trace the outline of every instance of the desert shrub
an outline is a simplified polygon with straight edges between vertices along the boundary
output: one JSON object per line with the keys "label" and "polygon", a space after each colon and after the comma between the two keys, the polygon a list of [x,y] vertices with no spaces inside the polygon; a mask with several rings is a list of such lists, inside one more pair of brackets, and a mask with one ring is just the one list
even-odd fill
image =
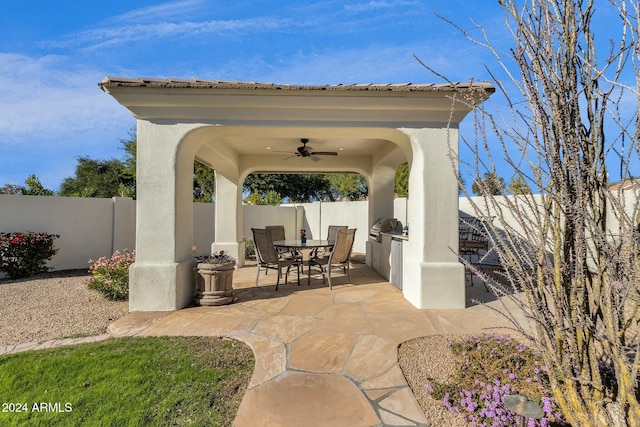
{"label": "desert shrub", "polygon": [[520,417],[505,407],[503,403],[504,396],[523,393],[542,407],[545,415],[541,420],[529,420],[527,426],[560,426],[565,424],[557,404],[549,388],[548,370],[540,361],[539,353],[510,337],[492,334],[484,334],[464,338],[452,343],[450,349],[460,363],[459,367],[453,377],[446,383],[432,381],[427,387],[425,391],[435,398],[441,400],[451,412],[462,413],[471,426],[488,426],[497,427],[519,425]]}
{"label": "desert shrub", "polygon": [[255,248],[255,244],[253,240],[248,239],[245,237],[243,237],[244,246],[245,254],[245,258],[250,258],[255,257],[256,253]]}
{"label": "desert shrub", "polygon": [[89,260],[91,277],[88,287],[103,294],[107,299],[114,300],[127,300],[129,293],[129,267],[135,260],[135,251],[130,251],[126,249],[123,252],[115,251],[111,257],[101,257],[97,260]]}
{"label": "desert shrub", "polygon": [[59,238],[59,235],[42,232],[40,233],[28,231],[24,232],[0,233],[0,272],[4,272],[8,274],[9,278],[22,278],[31,276],[35,274],[48,271],[47,263],[59,250],[54,247],[54,239]]}
{"label": "desert shrub", "polygon": [[[494,197],[491,186],[482,185],[480,199],[467,198],[476,217],[494,217],[483,225],[481,234],[487,238],[501,265],[505,284],[484,275],[486,286],[501,298],[506,295],[503,314],[536,348],[550,373],[550,386],[567,422],[580,427],[640,427],[640,338],[637,327],[640,322],[640,258],[630,255],[640,253],[638,222],[640,200],[637,196],[637,175],[640,146],[640,9],[638,1],[534,1],[500,0],[508,37],[493,41],[484,27],[457,26],[461,33],[490,52],[496,61],[486,67],[497,92],[490,102],[479,105],[477,94],[457,92],[453,97],[474,111],[473,135],[459,138],[465,148],[457,149],[455,137],[451,148],[452,168],[471,180],[499,172],[525,185],[529,190],[510,197]],[[463,183],[459,182],[465,195],[470,196]]]}

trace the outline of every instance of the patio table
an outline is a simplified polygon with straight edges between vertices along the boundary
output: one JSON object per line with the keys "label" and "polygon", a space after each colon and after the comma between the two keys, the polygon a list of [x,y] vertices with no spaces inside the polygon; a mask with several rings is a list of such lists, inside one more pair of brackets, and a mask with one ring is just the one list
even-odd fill
{"label": "patio table", "polygon": [[[273,242],[275,248],[293,249],[299,251],[303,249],[326,248],[331,249],[334,245],[335,241],[323,240],[317,240],[307,239],[304,243],[299,239],[295,240],[281,240]],[[310,283],[310,278],[308,278],[308,286]],[[298,281],[299,283],[299,276]]]}

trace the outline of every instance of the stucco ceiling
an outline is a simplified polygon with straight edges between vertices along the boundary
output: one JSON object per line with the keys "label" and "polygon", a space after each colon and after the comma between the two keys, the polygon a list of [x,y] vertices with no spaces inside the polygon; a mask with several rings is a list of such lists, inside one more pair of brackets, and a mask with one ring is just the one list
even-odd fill
{"label": "stucco ceiling", "polygon": [[[240,154],[275,155],[284,158],[294,154],[296,150],[301,144],[300,138],[309,138],[307,145],[317,151],[337,152],[339,156],[352,156],[371,155],[372,152],[377,152],[385,143],[383,139],[361,138],[333,137],[314,136],[315,130],[308,130],[298,138],[293,136],[287,137],[266,137],[258,135],[247,137],[239,137],[225,138],[225,142],[232,148]],[[326,156],[320,156],[324,159],[330,159]]]}
{"label": "stucco ceiling", "polygon": [[[226,127],[212,126],[198,129],[198,134],[193,137],[202,143],[196,154],[197,159],[223,173],[228,173],[233,177],[233,170],[256,172],[323,172],[368,171],[376,161],[380,161],[383,157],[396,165],[408,159],[404,151],[394,142],[392,136],[400,137],[396,130],[391,137],[388,130],[376,129],[293,127],[272,126],[266,127]],[[306,146],[312,147],[313,151],[336,152],[336,156],[317,156],[320,160],[314,162],[311,158],[295,156],[298,147],[302,145],[300,138],[310,139]],[[238,164],[239,170],[231,165]]]}

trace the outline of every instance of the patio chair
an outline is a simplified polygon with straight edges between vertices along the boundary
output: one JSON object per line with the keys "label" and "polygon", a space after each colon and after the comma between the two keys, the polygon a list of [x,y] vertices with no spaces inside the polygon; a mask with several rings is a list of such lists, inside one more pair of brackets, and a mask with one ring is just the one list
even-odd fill
{"label": "patio chair", "polygon": [[264,228],[269,231],[271,235],[273,241],[284,240],[286,240],[285,234],[285,230],[284,225],[269,225]]}
{"label": "patio chair", "polygon": [[[327,240],[331,242],[331,241],[335,241],[337,236],[338,230],[344,229],[348,229],[348,226],[334,225],[329,225],[327,233]],[[310,254],[310,258],[319,258],[322,254],[322,256],[326,255],[328,250],[325,248],[314,248]]]}
{"label": "patio chair", "polygon": [[[467,260],[469,264],[480,265],[481,256],[487,252],[488,248],[488,241],[483,232],[484,227],[481,219],[473,217],[461,217],[459,220],[459,254]],[[465,275],[469,276],[470,285],[473,286],[473,280],[474,274],[472,269],[466,267]],[[484,287],[488,291],[486,284],[483,282]]]}
{"label": "patio chair", "polygon": [[288,276],[291,266],[296,266],[298,277],[300,273],[300,264],[296,258],[285,258],[279,255],[273,245],[273,240],[268,230],[264,229],[259,229],[251,228],[256,248],[257,271],[256,280],[256,286],[258,285],[259,275],[262,268],[265,268],[265,276],[269,269],[273,269],[277,270],[277,278],[275,291],[277,291],[282,273],[282,268],[287,267],[285,275],[285,283],[288,283]]}
{"label": "patio chair", "polygon": [[312,266],[317,266],[321,269],[323,278],[323,283],[325,283],[325,273],[329,283],[330,289],[332,289],[331,276],[331,269],[334,267],[342,267],[348,279],[347,283],[351,283],[350,270],[350,257],[355,237],[355,233],[357,229],[339,229],[336,234],[335,243],[328,257],[318,258],[309,260],[308,278],[310,283],[311,269]]}
{"label": "patio chair", "polygon": [[[270,234],[273,242],[282,240],[286,240],[285,230],[284,225],[272,225],[264,227]],[[284,248],[276,248],[276,250],[279,254],[284,255],[297,260],[300,261],[302,260],[302,255],[299,251],[295,250],[288,250]]]}

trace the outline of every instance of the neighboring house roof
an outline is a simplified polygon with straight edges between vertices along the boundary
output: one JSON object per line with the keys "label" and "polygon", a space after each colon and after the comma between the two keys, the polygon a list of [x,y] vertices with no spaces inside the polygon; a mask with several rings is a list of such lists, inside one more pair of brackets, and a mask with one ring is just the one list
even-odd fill
{"label": "neighboring house roof", "polygon": [[610,185],[609,188],[610,191],[616,191],[622,188],[623,190],[640,189],[640,179],[638,178],[634,178],[632,179],[626,179],[620,182],[617,182]]}
{"label": "neighboring house roof", "polygon": [[113,87],[142,87],[165,88],[186,88],[235,89],[261,89],[284,90],[316,90],[339,91],[370,91],[429,92],[452,91],[468,89],[484,90],[489,93],[495,92],[495,88],[490,83],[484,82],[451,83],[439,84],[414,84],[410,83],[388,84],[346,84],[324,85],[296,85],[250,82],[169,78],[165,79],[149,78],[138,78],[134,79],[115,77],[105,77],[99,84],[100,88]]}

